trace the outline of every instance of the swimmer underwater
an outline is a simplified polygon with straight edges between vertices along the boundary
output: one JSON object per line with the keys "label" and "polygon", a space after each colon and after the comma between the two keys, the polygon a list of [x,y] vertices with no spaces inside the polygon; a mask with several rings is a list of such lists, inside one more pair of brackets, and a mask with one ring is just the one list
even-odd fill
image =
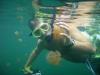
{"label": "swimmer underwater", "polygon": [[[69,19],[67,14],[68,14],[67,6],[62,6],[60,7],[47,7],[47,9],[54,9],[58,11],[58,13],[54,14],[45,14],[38,12],[35,14],[35,18],[33,18],[30,22],[30,27],[32,31],[32,35],[36,38],[38,39],[37,45],[36,47],[31,53],[24,67],[24,72],[25,74],[32,73],[31,69],[30,69],[33,61],[35,61],[35,60],[38,56],[40,52],[44,49],[48,50],[49,52],[47,56],[47,61],[52,64],[59,64],[61,58],[62,58],[69,61],[76,63],[83,63],[87,60],[86,59],[91,57],[91,55],[93,55],[96,51],[96,49],[92,44],[88,38],[84,35],[73,25],[68,25],[67,23]],[[38,4],[38,0],[34,0],[34,4],[37,8],[38,6],[37,7]],[[43,14],[42,16],[40,15]],[[43,8],[45,8],[44,6]]]}

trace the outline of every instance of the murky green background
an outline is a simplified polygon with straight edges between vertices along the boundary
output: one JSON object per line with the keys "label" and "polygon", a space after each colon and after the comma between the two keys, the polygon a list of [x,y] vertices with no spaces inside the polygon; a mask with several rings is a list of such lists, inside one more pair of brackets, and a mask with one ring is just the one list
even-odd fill
{"label": "murky green background", "polygon": [[[22,69],[28,57],[28,56],[31,52],[34,47],[35,47],[36,41],[34,38],[29,36],[30,30],[28,27],[28,20],[33,17],[34,11],[32,7],[32,1],[30,0],[1,0],[0,3],[0,75],[24,75],[22,71]],[[46,56],[47,51],[45,49],[39,56],[33,64],[33,68],[41,70],[42,74],[43,75],[92,75],[90,71],[88,70],[84,64],[79,64],[73,63],[63,60],[61,62],[58,66],[55,66],[47,63],[45,58]],[[51,2],[46,2],[49,3]],[[45,0],[41,0],[43,1]]]}

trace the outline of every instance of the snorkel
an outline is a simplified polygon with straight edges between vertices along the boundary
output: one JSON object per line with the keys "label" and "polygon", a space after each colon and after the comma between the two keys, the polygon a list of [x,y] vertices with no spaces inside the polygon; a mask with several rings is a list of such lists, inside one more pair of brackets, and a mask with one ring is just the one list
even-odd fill
{"label": "snorkel", "polygon": [[35,12],[34,19],[31,20],[29,25],[31,26],[29,26],[32,31],[31,35],[33,35],[33,37],[38,38],[44,38],[46,36],[50,35],[52,31],[54,21],[53,16],[54,18],[54,15],[47,12],[44,12],[40,10],[43,9],[44,10],[49,8],[55,10],[53,7],[46,7],[40,6],[38,0],[34,0],[36,1],[33,1],[33,5],[35,9]]}

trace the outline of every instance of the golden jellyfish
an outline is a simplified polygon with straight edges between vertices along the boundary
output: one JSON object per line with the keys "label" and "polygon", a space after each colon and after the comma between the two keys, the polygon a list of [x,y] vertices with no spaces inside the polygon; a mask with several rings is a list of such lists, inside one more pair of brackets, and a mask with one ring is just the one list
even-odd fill
{"label": "golden jellyfish", "polygon": [[59,64],[59,63],[61,59],[61,55],[59,51],[49,51],[49,52],[46,58],[48,63],[56,65]]}

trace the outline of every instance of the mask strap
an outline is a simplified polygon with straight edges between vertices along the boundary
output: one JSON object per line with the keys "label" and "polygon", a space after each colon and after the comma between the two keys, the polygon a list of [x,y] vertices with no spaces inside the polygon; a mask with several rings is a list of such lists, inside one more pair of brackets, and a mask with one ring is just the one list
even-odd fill
{"label": "mask strap", "polygon": [[[55,11],[52,15],[50,26],[51,26],[51,37],[52,35],[53,30],[54,26],[54,22],[56,17],[56,13]],[[54,10],[57,10],[55,9],[57,8],[53,7]]]}

